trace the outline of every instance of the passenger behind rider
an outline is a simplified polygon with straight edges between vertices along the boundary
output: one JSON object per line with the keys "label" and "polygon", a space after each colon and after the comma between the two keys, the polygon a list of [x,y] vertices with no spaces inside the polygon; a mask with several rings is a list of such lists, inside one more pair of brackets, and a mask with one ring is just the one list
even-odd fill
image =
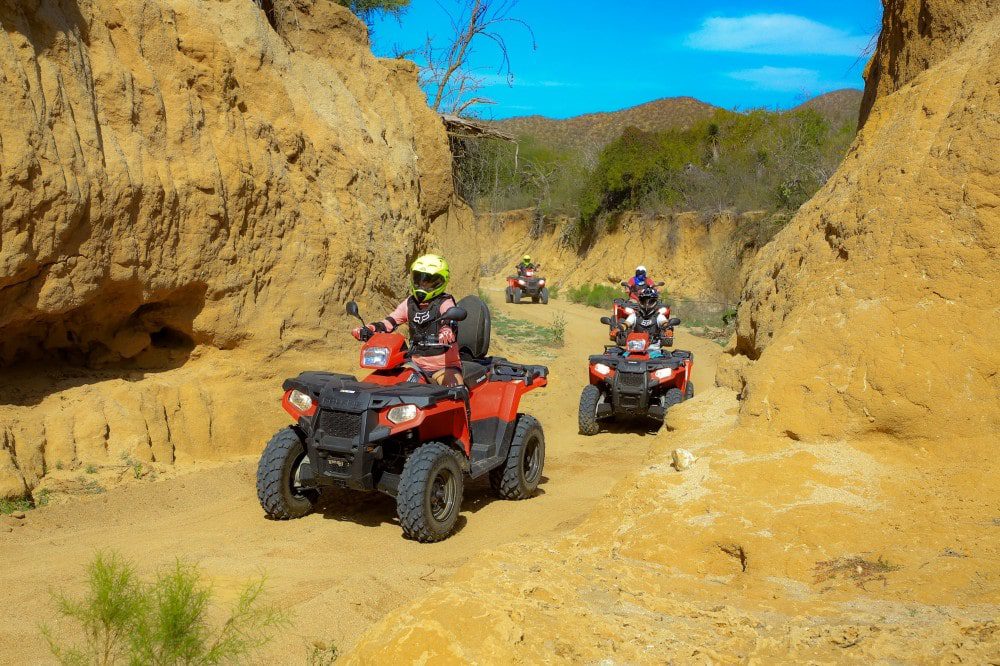
{"label": "passenger behind rider", "polygon": [[[450,277],[450,269],[445,259],[437,255],[425,255],[418,258],[411,267],[411,295],[383,320],[366,326],[372,333],[391,333],[404,324],[409,325],[410,339],[410,365],[435,382],[450,387],[461,386],[463,382],[461,361],[458,347],[456,325],[452,322],[446,323],[437,318],[456,305],[455,298],[444,292]],[[363,339],[362,326],[352,330],[352,335],[359,340]]]}
{"label": "passenger behind rider", "polygon": [[660,341],[667,346],[673,346],[674,330],[669,326],[670,314],[670,307],[659,302],[659,293],[653,286],[647,286],[640,291],[636,305],[629,305],[624,309],[627,317],[624,323],[627,331],[637,330],[636,323],[650,322],[647,326],[640,326],[639,330],[650,334],[652,348],[656,349],[660,347]]}
{"label": "passenger behind rider", "polygon": [[647,268],[641,265],[636,268],[635,276],[630,279],[627,283],[628,300],[635,302],[638,298],[640,293],[645,287],[652,287],[656,283],[647,276]]}

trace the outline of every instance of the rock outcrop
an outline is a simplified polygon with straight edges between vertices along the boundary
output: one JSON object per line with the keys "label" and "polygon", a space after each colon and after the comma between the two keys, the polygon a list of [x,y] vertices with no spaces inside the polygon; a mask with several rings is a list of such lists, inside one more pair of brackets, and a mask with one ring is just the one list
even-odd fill
{"label": "rock outcrop", "polygon": [[[744,290],[734,352],[754,362],[747,371],[742,412],[746,420],[801,437],[848,437],[879,433],[910,442],[947,442],[956,438],[989,438],[1000,430],[1000,332],[993,323],[1000,314],[1000,299],[993,284],[1000,259],[1000,159],[988,147],[1000,139],[1000,50],[996,38],[1000,25],[1000,6],[986,12],[986,3],[967,3],[982,10],[968,13],[944,34],[968,33],[947,55],[921,56],[935,65],[923,73],[901,68],[893,81],[873,80],[870,88],[887,85],[897,91],[877,101],[851,153],[833,179],[760,254]],[[873,62],[914,62],[923,38],[913,46],[883,36]],[[886,30],[895,30],[898,17],[912,14],[929,3],[895,2],[887,7]],[[946,47],[935,43],[933,53]]]}
{"label": "rock outcrop", "polygon": [[[120,447],[141,456],[172,459],[171,416],[201,424],[182,437],[188,451],[212,451],[222,438],[238,449],[256,449],[261,428],[245,425],[224,433],[210,426],[256,409],[260,394],[247,394],[231,375],[241,367],[262,382],[276,379],[258,367],[290,350],[330,350],[344,333],[343,302],[358,295],[374,310],[403,295],[408,261],[425,249],[451,250],[458,291],[472,289],[479,269],[471,234],[471,214],[454,200],[448,144],[439,118],[426,106],[413,63],[372,57],[364,25],[342,6],[323,0],[277,2],[273,23],[249,0],[123,3],[106,0],[0,0],[0,96],[5,101],[0,120],[0,365],[6,377],[0,385],[0,495],[21,493],[57,462],[74,464],[89,450],[99,459]],[[168,384],[196,394],[189,400],[162,399]]]}

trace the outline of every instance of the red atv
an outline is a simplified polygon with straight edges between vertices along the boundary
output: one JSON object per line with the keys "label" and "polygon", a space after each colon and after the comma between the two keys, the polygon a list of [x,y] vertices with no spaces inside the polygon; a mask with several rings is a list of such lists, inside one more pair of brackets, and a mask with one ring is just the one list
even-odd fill
{"label": "red atv", "polygon": [[[443,540],[451,534],[459,514],[466,475],[472,480],[488,474],[491,486],[500,497],[517,501],[533,496],[541,480],[545,451],[543,428],[533,416],[518,413],[519,400],[527,392],[547,385],[547,367],[515,364],[499,357],[489,358],[490,314],[483,301],[470,295],[440,317],[457,325],[465,386],[450,388],[429,382],[420,370],[408,364],[408,349],[403,336],[397,333],[369,333],[360,352],[360,366],[373,371],[360,382],[353,376],[323,372],[306,372],[284,382],[283,407],[294,423],[278,432],[266,445],[257,472],[258,498],[268,517],[281,520],[303,517],[312,510],[323,487],[336,487],[383,492],[396,498],[398,517],[405,535],[423,543]],[[356,303],[349,302],[346,312],[360,319]]]}
{"label": "red atv", "polygon": [[[628,333],[624,323],[630,314],[627,309],[635,306],[635,300],[632,293],[628,292],[626,298],[618,298],[613,301],[612,310],[612,314],[609,325],[609,339],[614,342],[618,346],[624,346]],[[619,282],[621,286],[629,290],[629,286],[628,282],[618,280],[611,277],[611,282]],[[665,282],[660,282],[650,285],[659,288],[665,286]],[[669,306],[665,315],[669,317],[670,313]]]}
{"label": "red atv", "polygon": [[[589,360],[589,383],[583,390],[580,401],[578,418],[580,434],[590,436],[600,433],[600,421],[618,418],[648,417],[662,421],[670,407],[694,397],[694,385],[691,379],[693,368],[693,353],[661,348],[658,338],[638,329],[638,325],[627,337],[622,346],[606,346],[604,354],[591,356]],[[670,319],[669,326],[675,326],[681,323],[678,318]],[[605,317],[600,321],[610,326],[611,318]]]}
{"label": "red atv", "polygon": [[517,276],[507,276],[507,286],[505,292],[506,302],[519,304],[522,297],[530,297],[533,303],[549,304],[549,292],[546,286],[546,279],[537,275],[538,266],[521,271]]}

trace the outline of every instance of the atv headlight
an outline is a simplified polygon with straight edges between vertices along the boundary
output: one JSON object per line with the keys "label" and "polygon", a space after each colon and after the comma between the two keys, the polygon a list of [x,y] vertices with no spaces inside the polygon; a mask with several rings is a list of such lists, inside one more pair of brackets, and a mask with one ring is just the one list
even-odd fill
{"label": "atv headlight", "polygon": [[538,284],[544,286],[546,282],[544,279],[540,279]]}
{"label": "atv headlight", "polygon": [[519,279],[518,282],[521,286],[524,286],[526,284],[525,280],[521,279]]}
{"label": "atv headlight", "polygon": [[310,396],[297,390],[293,390],[288,398],[288,402],[301,412],[307,412],[313,407],[313,401]]}
{"label": "atv headlight", "polygon": [[674,369],[670,368],[664,368],[654,372],[654,377],[660,380],[664,380],[669,378],[674,372]]}
{"label": "atv headlight", "polygon": [[631,340],[627,342],[627,350],[630,352],[641,352],[646,349],[647,343],[643,340]]}
{"label": "atv headlight", "polygon": [[605,376],[611,373],[611,368],[605,364],[601,363],[596,363],[594,366],[594,370],[599,374]]}
{"label": "atv headlight", "polygon": [[385,347],[374,347],[363,350],[362,363],[363,367],[378,368],[383,368],[387,365],[389,357],[389,349]]}
{"label": "atv headlight", "polygon": [[399,424],[408,422],[416,419],[419,412],[418,408],[414,405],[402,405],[390,409],[387,414],[387,419],[391,422],[398,425]]}

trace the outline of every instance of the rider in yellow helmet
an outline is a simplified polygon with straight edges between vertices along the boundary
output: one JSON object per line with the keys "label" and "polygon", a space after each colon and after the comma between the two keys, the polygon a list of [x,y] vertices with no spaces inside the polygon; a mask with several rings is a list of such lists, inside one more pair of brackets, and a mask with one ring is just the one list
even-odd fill
{"label": "rider in yellow helmet", "polygon": [[517,271],[519,275],[523,275],[525,271],[536,268],[535,264],[533,263],[530,255],[525,254],[522,258],[521,262],[516,266]]}
{"label": "rider in yellow helmet", "polygon": [[[367,325],[372,332],[392,332],[405,323],[409,326],[411,342],[411,362],[422,372],[436,382],[449,386],[460,386],[462,381],[456,324],[439,319],[448,309],[456,306],[455,298],[444,292],[450,279],[450,269],[444,258],[438,255],[429,254],[418,257],[411,267],[410,286],[411,296],[404,300],[385,320]],[[352,332],[356,339],[362,339],[362,330],[360,326]]]}

